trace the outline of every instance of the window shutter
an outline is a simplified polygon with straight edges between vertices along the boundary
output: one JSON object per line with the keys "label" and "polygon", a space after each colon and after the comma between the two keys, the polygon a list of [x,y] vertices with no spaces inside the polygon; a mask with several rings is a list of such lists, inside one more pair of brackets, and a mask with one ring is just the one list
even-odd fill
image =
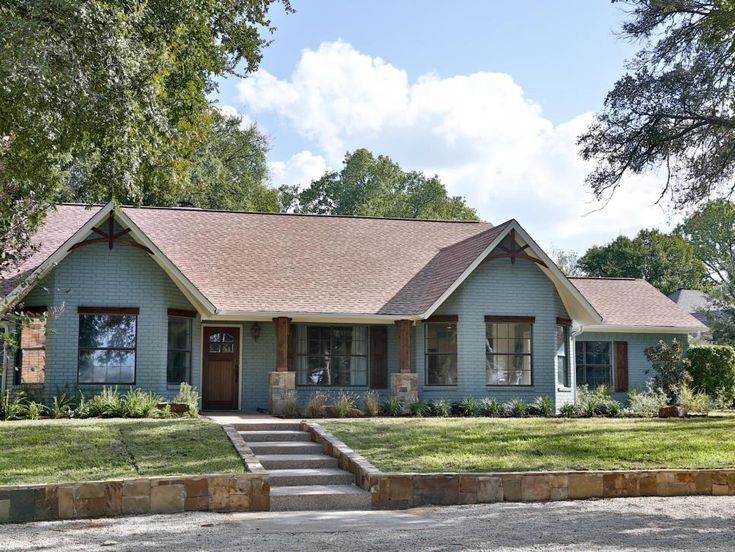
{"label": "window shutter", "polygon": [[628,392],[628,343],[624,341],[617,341],[614,343],[615,365],[615,392]]}
{"label": "window shutter", "polygon": [[298,329],[295,324],[289,324],[288,361],[288,371],[295,371],[296,369],[298,348]]}
{"label": "window shutter", "polygon": [[387,327],[383,326],[371,326],[370,329],[370,387],[373,389],[387,389],[388,385],[387,346]]}

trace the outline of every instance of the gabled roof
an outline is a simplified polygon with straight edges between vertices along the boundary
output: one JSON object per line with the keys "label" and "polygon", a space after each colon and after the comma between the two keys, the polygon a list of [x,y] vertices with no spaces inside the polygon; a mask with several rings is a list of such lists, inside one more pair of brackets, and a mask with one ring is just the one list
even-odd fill
{"label": "gabled roof", "polygon": [[[625,278],[588,278],[572,277],[571,281],[591,303],[602,316],[604,325],[609,330],[616,328],[627,330],[644,329],[655,331],[680,330],[686,332],[706,331],[706,327],[690,314],[684,311],[652,285],[643,279]],[[600,328],[586,327],[585,330],[592,331]]]}

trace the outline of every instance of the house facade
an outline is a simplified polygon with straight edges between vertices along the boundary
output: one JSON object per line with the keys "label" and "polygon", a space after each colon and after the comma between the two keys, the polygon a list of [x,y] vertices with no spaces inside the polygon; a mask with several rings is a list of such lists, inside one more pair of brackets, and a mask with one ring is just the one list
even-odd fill
{"label": "house facade", "polygon": [[65,387],[92,393],[104,385],[142,388],[172,398],[183,380],[200,389],[204,409],[279,412],[285,398],[295,393],[304,404],[315,391],[365,393],[372,390],[385,397],[459,400],[467,397],[530,400],[549,395],[558,408],[573,401],[577,384],[607,385],[622,398],[631,387],[644,388],[650,376],[644,348],[703,330],[701,323],[641,279],[567,279],[514,219],[500,224],[223,212],[199,210],[120,207],[59,205],[34,238],[35,251],[14,273],[1,275],[2,309],[22,311],[34,320],[20,330],[20,347],[15,355],[4,354],[2,388],[28,387],[48,399]]}

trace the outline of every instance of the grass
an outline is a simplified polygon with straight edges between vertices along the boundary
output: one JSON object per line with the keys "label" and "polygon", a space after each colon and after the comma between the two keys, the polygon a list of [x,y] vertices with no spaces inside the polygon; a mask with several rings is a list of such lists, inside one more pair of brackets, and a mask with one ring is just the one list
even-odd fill
{"label": "grass", "polygon": [[127,478],[172,475],[189,475],[211,473],[242,473],[244,469],[242,462],[223,430],[216,424],[208,420],[187,418],[178,420],[124,419],[52,420],[7,422],[0,422],[0,484],[5,485]]}
{"label": "grass", "polygon": [[735,467],[735,417],[709,417],[684,419],[544,419],[452,418],[336,420],[324,420],[321,424],[383,471],[421,472],[464,471],[468,472],[503,471],[680,468],[712,468]]}

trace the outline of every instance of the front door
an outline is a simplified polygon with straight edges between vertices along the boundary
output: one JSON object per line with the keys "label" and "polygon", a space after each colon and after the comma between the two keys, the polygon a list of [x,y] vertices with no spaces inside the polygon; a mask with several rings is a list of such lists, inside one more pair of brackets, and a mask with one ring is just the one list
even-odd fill
{"label": "front door", "polygon": [[223,409],[228,410],[238,410],[238,390],[240,329],[235,327],[205,327],[203,336],[202,397],[203,408],[209,410]]}

